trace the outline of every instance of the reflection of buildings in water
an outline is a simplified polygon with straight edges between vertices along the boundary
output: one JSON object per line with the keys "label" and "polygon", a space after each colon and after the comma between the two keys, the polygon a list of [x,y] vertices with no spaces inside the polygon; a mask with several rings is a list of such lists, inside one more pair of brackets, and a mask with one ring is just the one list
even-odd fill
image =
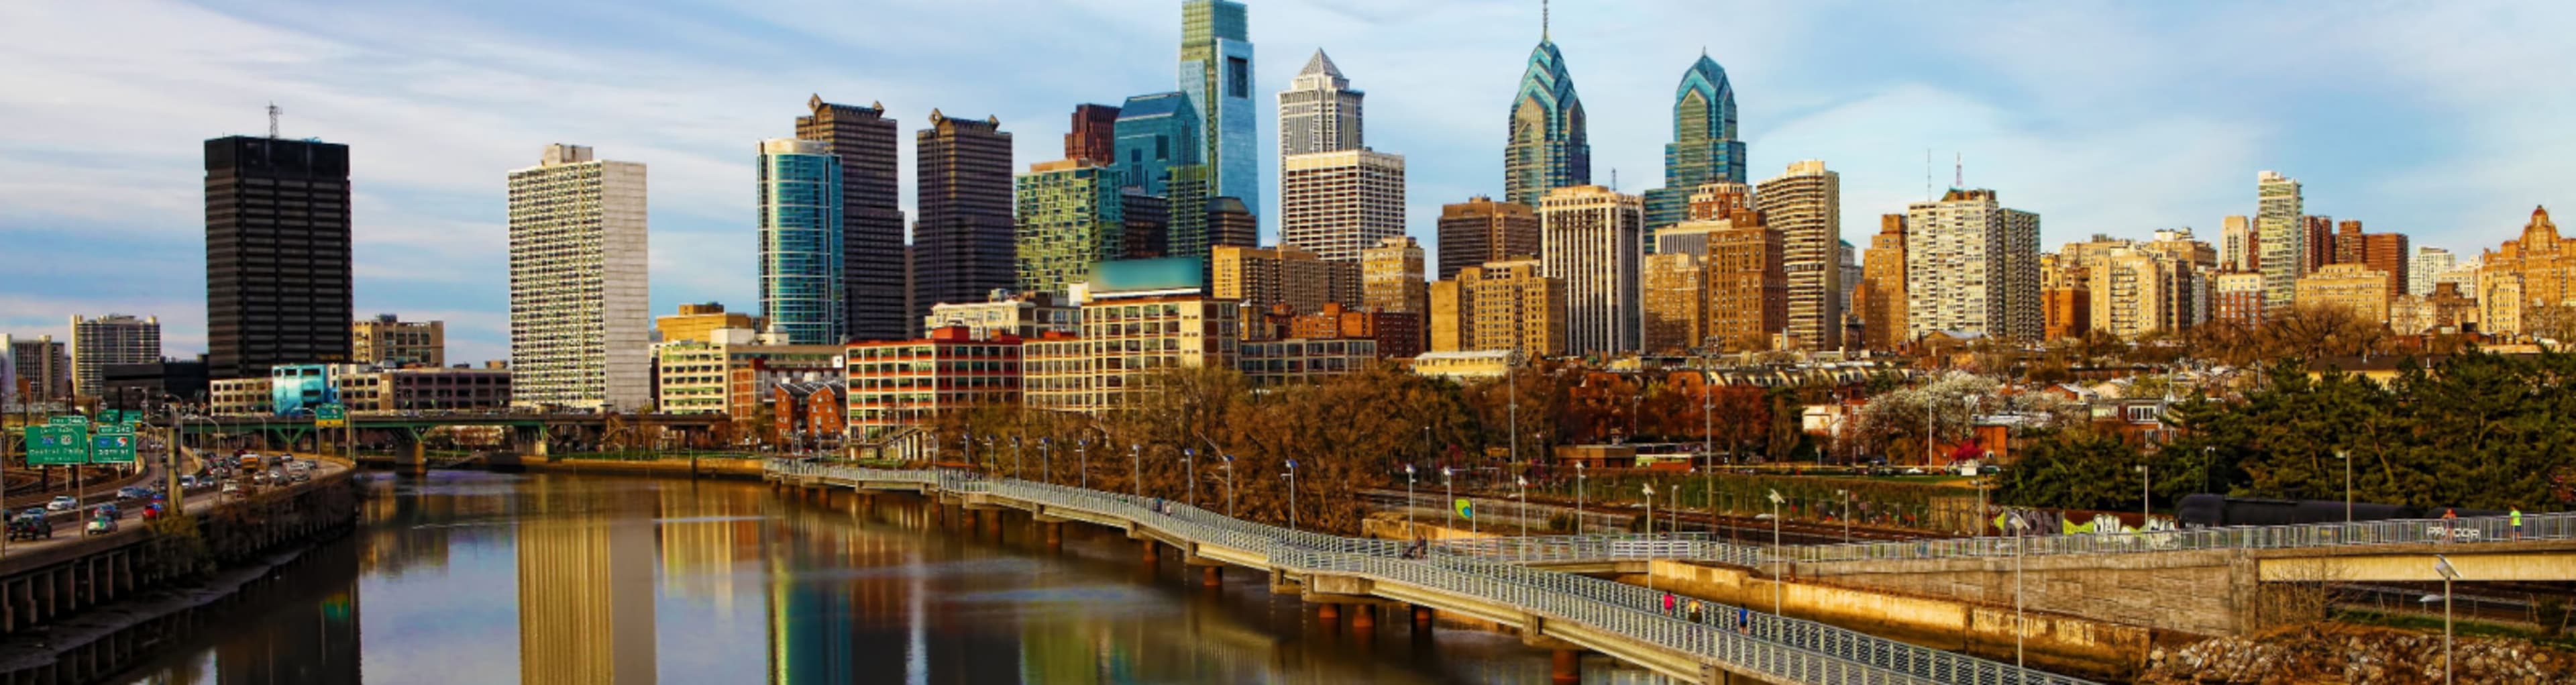
{"label": "reflection of buildings in water", "polygon": [[670,596],[708,601],[728,616],[732,613],[737,592],[735,567],[740,563],[760,559],[758,507],[763,490],[737,487],[699,487],[694,483],[674,483],[658,491],[660,551],[663,591]]}
{"label": "reflection of buildings in water", "polygon": [[769,683],[780,684],[917,681],[919,661],[916,623],[924,613],[914,602],[929,592],[919,586],[922,533],[911,531],[889,533],[850,526],[848,512],[773,499],[770,506],[781,518],[763,522],[772,527],[759,537],[767,564],[770,664]]}
{"label": "reflection of buildings in water", "polygon": [[392,491],[399,485],[393,480],[374,480],[369,486],[376,489],[364,502],[362,516],[366,540],[360,561],[362,570],[398,578],[413,568],[441,569],[447,566],[451,547],[486,541],[498,543],[509,535],[510,497],[495,496],[491,488],[510,488],[510,482],[481,474],[440,473],[399,484],[418,489],[399,496]]}
{"label": "reflection of buildings in water", "polygon": [[535,485],[537,510],[516,529],[522,682],[575,685],[652,685],[656,678],[653,574],[656,562],[653,524],[646,517],[618,516],[601,496],[558,484],[550,488],[541,482]]}
{"label": "reflection of buildings in water", "polygon": [[261,596],[260,605],[284,608],[251,618],[247,629],[223,630],[214,647],[216,676],[210,683],[360,683],[360,621],[357,585],[357,552],[346,542],[312,551],[312,557],[290,570],[268,590],[279,594]]}

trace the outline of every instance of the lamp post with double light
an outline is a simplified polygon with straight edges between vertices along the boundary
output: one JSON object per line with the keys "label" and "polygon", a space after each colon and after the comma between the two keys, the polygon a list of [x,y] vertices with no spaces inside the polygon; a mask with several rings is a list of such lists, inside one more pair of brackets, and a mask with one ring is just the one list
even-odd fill
{"label": "lamp post with double light", "polygon": [[1405,481],[1407,489],[1407,497],[1405,501],[1406,531],[1410,534],[1415,534],[1413,512],[1416,506],[1414,496],[1414,489],[1416,478],[1416,467],[1408,462],[1404,467]]}
{"label": "lamp post with double light", "polygon": [[1227,503],[1228,507],[1227,514],[1230,519],[1236,516],[1236,488],[1235,473],[1233,468],[1234,458],[1230,455],[1222,455],[1222,468],[1226,471],[1227,483]]}
{"label": "lamp post with double light", "polygon": [[1521,519],[1521,536],[1525,538],[1529,536],[1529,513],[1527,509],[1526,498],[1528,482],[1524,476],[1516,476],[1515,480],[1518,487],[1519,501],[1520,506],[1516,516]]}
{"label": "lamp post with double light", "polygon": [[1585,512],[1584,499],[1586,484],[1585,462],[1578,460],[1574,465],[1577,472],[1577,496],[1578,502],[1574,517],[1575,529],[1574,534],[1582,535],[1583,521]]}
{"label": "lamp post with double light", "polygon": [[1772,505],[1772,521],[1774,525],[1774,544],[1770,551],[1774,560],[1774,570],[1773,583],[1775,599],[1774,616],[1780,616],[1783,602],[1781,586],[1785,583],[1785,556],[1780,545],[1781,533],[1781,520],[1779,511],[1784,499],[1775,489],[1770,489],[1767,497]]}
{"label": "lamp post with double light", "polygon": [[1192,506],[1196,506],[1195,491],[1194,448],[1184,448],[1185,479],[1187,483],[1186,490],[1186,500]]}
{"label": "lamp post with double light", "polygon": [[2445,685],[2449,685],[2454,680],[2455,664],[2453,660],[2453,617],[2452,584],[2460,575],[2445,555],[2435,556],[2435,572],[2443,578],[2444,644],[2443,669]]}
{"label": "lamp post with double light", "polygon": [[1284,476],[1287,482],[1289,498],[1288,520],[1292,531],[1297,530],[1296,519],[1296,492],[1294,479],[1297,463],[1291,459],[1285,461],[1286,469]]}

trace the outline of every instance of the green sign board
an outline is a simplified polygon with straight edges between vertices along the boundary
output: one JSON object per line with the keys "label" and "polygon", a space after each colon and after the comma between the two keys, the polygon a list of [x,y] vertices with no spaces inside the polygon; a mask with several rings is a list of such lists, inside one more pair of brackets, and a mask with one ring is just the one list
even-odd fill
{"label": "green sign board", "polygon": [[347,420],[345,406],[338,404],[326,404],[315,407],[316,427],[329,428],[345,427]]}
{"label": "green sign board", "polygon": [[132,463],[137,460],[135,430],[129,426],[105,426],[92,439],[92,449],[88,458],[91,463],[120,464]]}
{"label": "green sign board", "polygon": [[47,424],[59,426],[85,426],[89,424],[88,417],[76,414],[50,416]]}
{"label": "green sign board", "polygon": [[78,425],[55,424],[42,426],[33,426],[25,428],[25,442],[28,454],[28,464],[37,466],[52,465],[76,465],[88,462],[89,442],[86,427]]}

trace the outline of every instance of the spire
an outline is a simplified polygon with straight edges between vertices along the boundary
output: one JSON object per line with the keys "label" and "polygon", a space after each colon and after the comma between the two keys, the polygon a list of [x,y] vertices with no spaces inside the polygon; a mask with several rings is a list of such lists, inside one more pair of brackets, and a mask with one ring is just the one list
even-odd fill
{"label": "spire", "polygon": [[1548,41],[1550,37],[1549,30],[1549,5],[1548,0],[1542,0],[1542,42]]}
{"label": "spire", "polygon": [[1299,73],[1300,76],[1309,75],[1325,75],[1335,77],[1343,76],[1337,67],[1329,58],[1324,51],[1319,48],[1305,65]]}

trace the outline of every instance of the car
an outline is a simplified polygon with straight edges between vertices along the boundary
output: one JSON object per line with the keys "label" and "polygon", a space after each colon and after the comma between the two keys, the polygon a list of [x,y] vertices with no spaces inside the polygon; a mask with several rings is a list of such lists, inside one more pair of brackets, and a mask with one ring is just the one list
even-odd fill
{"label": "car", "polygon": [[179,486],[184,489],[197,487],[199,484],[197,476],[193,475],[181,475],[179,479]]}
{"label": "car", "polygon": [[95,506],[91,510],[91,514],[95,516],[105,516],[111,518],[115,518],[121,516],[121,510],[114,503],[106,503]]}
{"label": "car", "polygon": [[104,516],[91,517],[84,529],[84,535],[96,535],[112,533],[118,529],[118,523],[116,519]]}
{"label": "car", "polygon": [[120,499],[146,499],[150,497],[151,491],[147,488],[136,486],[129,486],[117,489],[117,497]]}
{"label": "car", "polygon": [[164,514],[164,508],[160,503],[147,504],[142,510],[141,517],[147,521],[158,520]]}
{"label": "car", "polygon": [[270,476],[266,471],[254,472],[250,478],[253,485],[265,485],[270,483]]}
{"label": "car", "polygon": [[289,472],[287,476],[290,481],[299,483],[310,481],[310,476],[309,471],[299,470]]}
{"label": "car", "polygon": [[45,505],[46,511],[73,511],[78,509],[79,505],[78,499],[67,495],[55,497]]}
{"label": "car", "polygon": [[49,539],[53,536],[52,524],[46,512],[39,509],[31,509],[11,519],[8,524],[8,540],[31,539]]}
{"label": "car", "polygon": [[226,482],[221,485],[219,492],[223,494],[235,494],[241,492],[241,487],[238,483],[232,482]]}
{"label": "car", "polygon": [[1918,467],[1911,467],[1913,468],[1908,468],[1903,471],[1903,475],[1916,476],[1926,475],[1926,472],[1922,469]]}

